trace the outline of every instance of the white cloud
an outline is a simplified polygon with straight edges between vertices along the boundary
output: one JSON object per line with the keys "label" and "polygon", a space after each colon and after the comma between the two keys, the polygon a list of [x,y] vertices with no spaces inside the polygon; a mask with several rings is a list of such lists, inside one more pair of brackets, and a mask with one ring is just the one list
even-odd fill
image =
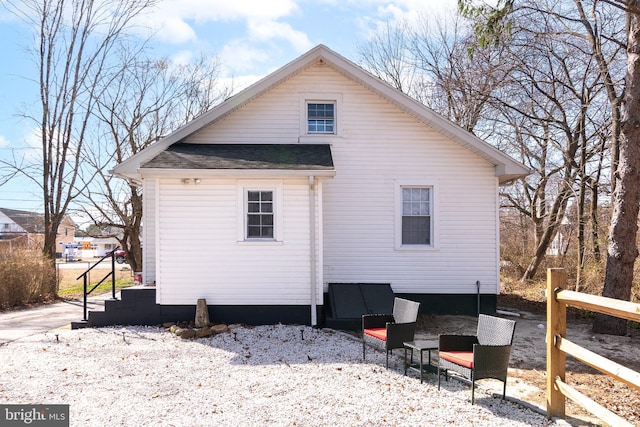
{"label": "white cloud", "polygon": [[159,21],[153,26],[156,28],[155,37],[164,42],[172,44],[180,44],[191,41],[196,41],[197,39],[196,33],[193,28],[180,18],[172,17],[159,17]]}
{"label": "white cloud", "polygon": [[7,147],[11,144],[10,143],[4,136],[0,135],[0,148],[5,147]]}
{"label": "white cloud", "polygon": [[234,1],[226,0],[164,0],[158,5],[158,9],[161,14],[165,16],[170,16],[193,20],[199,23],[211,21],[236,20],[240,19],[251,18],[275,19],[289,15],[299,8],[294,0],[238,0]]}
{"label": "white cloud", "polygon": [[179,44],[197,40],[197,33],[192,24],[202,24],[220,22],[260,20],[275,20],[290,15],[296,11],[298,7],[294,0],[243,0],[239,1],[219,0],[165,0],[160,2],[153,11],[144,15],[139,18],[140,26],[150,29],[159,40],[174,44]]}
{"label": "white cloud", "polygon": [[256,67],[270,66],[274,51],[284,42],[297,53],[301,53],[311,48],[312,44],[305,32],[295,29],[283,20],[296,14],[299,10],[297,0],[162,0],[152,11],[140,17],[138,27],[148,29],[156,40],[162,43],[184,47],[183,51],[171,57],[175,63],[185,63],[192,59],[185,51],[210,50],[216,44],[221,63],[224,67],[223,74],[230,75],[238,73],[256,73]]}
{"label": "white cloud", "polygon": [[178,52],[171,57],[171,62],[173,65],[180,66],[184,66],[189,65],[192,61],[194,57],[194,53],[192,51],[184,50]]}
{"label": "white cloud", "polygon": [[257,63],[266,63],[270,60],[270,56],[267,51],[253,46],[252,44],[245,40],[236,40],[230,42],[225,46],[220,54],[220,61],[224,69],[223,75],[233,74],[239,72],[243,73],[252,70]]}
{"label": "white cloud", "polygon": [[287,23],[279,22],[271,20],[249,20],[249,36],[254,40],[265,42],[274,39],[280,39],[285,40],[291,44],[298,53],[304,52],[313,47],[313,46],[306,33],[294,29]]}
{"label": "white cloud", "polygon": [[36,127],[34,128],[28,129],[24,132],[23,137],[24,144],[26,149],[25,152],[25,156],[24,156],[27,161],[36,161],[40,162],[42,158],[42,137],[41,139],[42,132],[40,127]]}
{"label": "white cloud", "polygon": [[391,2],[384,0],[322,0],[323,4],[331,5],[341,11],[340,13],[349,13],[354,15],[354,21],[358,25],[360,36],[366,39],[370,37],[377,31],[390,25],[407,24],[412,27],[427,20],[434,24],[447,21],[449,16],[457,12],[457,0],[398,0]]}
{"label": "white cloud", "polygon": [[[219,57],[222,68],[221,77],[262,74],[283,64],[283,60],[287,60],[312,48],[319,39],[326,43],[325,37],[316,35],[313,42],[305,29],[308,23],[303,19],[313,19],[312,10],[328,7],[334,13],[348,18],[355,28],[345,29],[345,34],[356,44],[358,38],[367,39],[378,29],[386,25],[402,22],[414,23],[421,16],[437,16],[446,8],[455,10],[456,0],[402,0],[391,2],[387,0],[314,0],[313,4],[306,0],[162,0],[153,12],[146,14],[142,25],[153,30],[157,41],[181,47],[182,51],[171,58],[175,63],[186,63],[196,56],[195,52],[203,50]],[[329,25],[325,31],[331,32],[340,30]],[[192,57],[187,51],[194,52]]]}
{"label": "white cloud", "polygon": [[259,80],[265,76],[259,75],[242,75],[244,76],[230,77],[224,77],[219,79],[219,86],[225,88],[233,88],[233,94],[236,94],[241,91],[245,89]]}

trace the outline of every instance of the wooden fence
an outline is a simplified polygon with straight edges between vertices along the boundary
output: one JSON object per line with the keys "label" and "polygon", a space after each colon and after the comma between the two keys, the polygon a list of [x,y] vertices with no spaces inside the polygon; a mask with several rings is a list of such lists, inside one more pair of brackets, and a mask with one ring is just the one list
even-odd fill
{"label": "wooden fence", "polygon": [[12,252],[13,250],[24,249],[38,249],[42,250],[44,239],[44,235],[29,234],[25,233],[9,239],[7,238],[0,240],[0,251],[7,252]]}
{"label": "wooden fence", "polygon": [[546,337],[547,359],[547,417],[565,417],[565,397],[569,398],[609,425],[622,426],[633,426],[629,422],[587,397],[565,382],[566,356],[567,354],[605,374],[640,390],[640,373],[612,361],[572,342],[566,338],[566,309],[568,305],[625,319],[640,322],[640,305],[615,299],[566,290],[567,276],[563,269],[548,269],[547,274],[547,333]]}

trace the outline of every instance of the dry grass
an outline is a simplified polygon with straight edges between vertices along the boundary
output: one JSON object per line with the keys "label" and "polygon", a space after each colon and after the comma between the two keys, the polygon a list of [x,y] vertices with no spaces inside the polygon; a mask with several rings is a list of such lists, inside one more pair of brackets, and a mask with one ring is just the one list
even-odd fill
{"label": "dry grass", "polygon": [[43,302],[55,298],[57,285],[56,278],[56,273],[50,260],[43,256],[42,252],[38,250],[22,249],[0,252],[0,308],[6,308]]}
{"label": "dry grass", "polygon": [[[541,268],[535,279],[528,281],[521,281],[514,271],[503,270],[501,276],[501,292],[498,297],[499,305],[513,307],[535,313],[546,313],[546,269]],[[578,284],[576,269],[566,268],[568,289],[574,290],[593,295],[601,295],[603,290],[605,273],[605,262],[597,263],[593,262],[586,264],[584,268],[580,273],[580,283]],[[631,291],[631,302],[640,303],[640,279],[640,263],[636,263],[634,275],[635,279]],[[592,313],[587,312],[586,310],[570,309],[570,313],[582,316],[591,317]]]}
{"label": "dry grass", "polygon": [[[83,296],[83,279],[77,280],[77,278],[87,270],[87,264],[78,264],[78,268],[62,269],[58,270],[60,284],[59,285],[58,296],[65,298],[78,298]],[[129,286],[133,285],[134,280],[132,271],[126,267],[116,266],[115,276],[116,278],[116,289],[120,289]],[[109,269],[93,269],[88,276],[88,284],[89,290],[109,273]],[[111,279],[109,276],[91,295],[109,292],[111,289]]]}
{"label": "dry grass", "polygon": [[[626,419],[633,424],[640,426],[640,392],[568,357],[566,377],[567,382],[590,398]],[[546,279],[542,276],[533,281],[523,282],[512,276],[503,275],[501,279],[501,293],[498,297],[498,307],[509,308],[542,315],[546,314],[546,299],[545,295]],[[523,381],[536,387],[538,391],[530,394],[525,400],[542,408],[546,406],[546,373],[537,366],[531,366],[522,363],[515,369],[510,371],[509,376]],[[631,369],[637,371],[637,366],[630,365],[630,359],[625,356],[633,350],[640,333],[638,329],[640,325],[634,322],[629,322],[628,345],[612,344],[607,346],[608,350],[600,355],[614,360]],[[582,274],[581,285],[577,287],[580,292],[598,295],[602,292],[604,277],[604,267],[597,265],[587,265]],[[573,425],[583,426],[582,420],[593,419],[592,415],[569,399],[567,399],[567,414],[579,417],[567,420]],[[586,310],[568,307],[566,321],[590,325],[593,313]],[[635,282],[631,293],[633,302],[638,302],[639,287]],[[569,288],[576,289],[576,275],[569,271]],[[592,338],[600,343],[607,343],[609,339],[606,335],[598,336]],[[637,273],[634,277],[640,277]]]}

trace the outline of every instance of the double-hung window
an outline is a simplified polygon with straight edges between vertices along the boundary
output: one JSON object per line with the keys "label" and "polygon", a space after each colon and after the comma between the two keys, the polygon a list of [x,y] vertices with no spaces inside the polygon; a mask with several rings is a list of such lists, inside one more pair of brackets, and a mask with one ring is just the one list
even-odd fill
{"label": "double-hung window", "polygon": [[246,236],[249,239],[274,239],[274,196],[273,191],[255,191],[249,190],[247,193],[246,225],[247,223]]}
{"label": "double-hung window", "polygon": [[401,194],[402,211],[401,220],[401,245],[433,245],[432,232],[432,187],[401,187]]}
{"label": "double-hung window", "polygon": [[283,219],[283,182],[279,180],[237,180],[237,240],[238,244],[259,245],[282,244],[284,234]]}
{"label": "double-hung window", "polygon": [[307,105],[307,132],[310,134],[335,134],[335,103],[315,103],[309,102]]}

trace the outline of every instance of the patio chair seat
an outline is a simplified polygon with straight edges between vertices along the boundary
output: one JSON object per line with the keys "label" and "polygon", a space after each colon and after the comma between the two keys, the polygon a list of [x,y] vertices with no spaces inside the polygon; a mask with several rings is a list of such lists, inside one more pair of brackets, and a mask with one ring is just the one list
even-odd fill
{"label": "patio chair seat", "polygon": [[455,351],[447,352],[442,351],[444,352],[439,352],[439,357],[443,359],[462,366],[472,369],[473,367],[473,352],[459,352]]}
{"label": "patio chair seat", "polygon": [[368,335],[383,341],[386,341],[387,330],[386,327],[384,328],[373,328],[367,329],[363,332]]}
{"label": "patio chair seat", "polygon": [[477,380],[490,378],[499,380],[503,382],[503,400],[506,395],[507,374],[516,321],[480,314],[478,320],[477,335],[439,335],[438,389],[440,389],[441,371],[444,371],[445,379],[448,380],[448,370],[454,371],[471,381],[471,401],[474,405],[475,384]]}
{"label": "patio chair seat", "polygon": [[413,341],[415,333],[419,308],[420,303],[396,297],[394,298],[393,315],[375,314],[367,314],[362,316],[363,344],[363,360],[365,360],[367,344],[381,349],[386,351],[386,369],[389,365],[389,355],[393,349],[404,347],[404,342]]}

